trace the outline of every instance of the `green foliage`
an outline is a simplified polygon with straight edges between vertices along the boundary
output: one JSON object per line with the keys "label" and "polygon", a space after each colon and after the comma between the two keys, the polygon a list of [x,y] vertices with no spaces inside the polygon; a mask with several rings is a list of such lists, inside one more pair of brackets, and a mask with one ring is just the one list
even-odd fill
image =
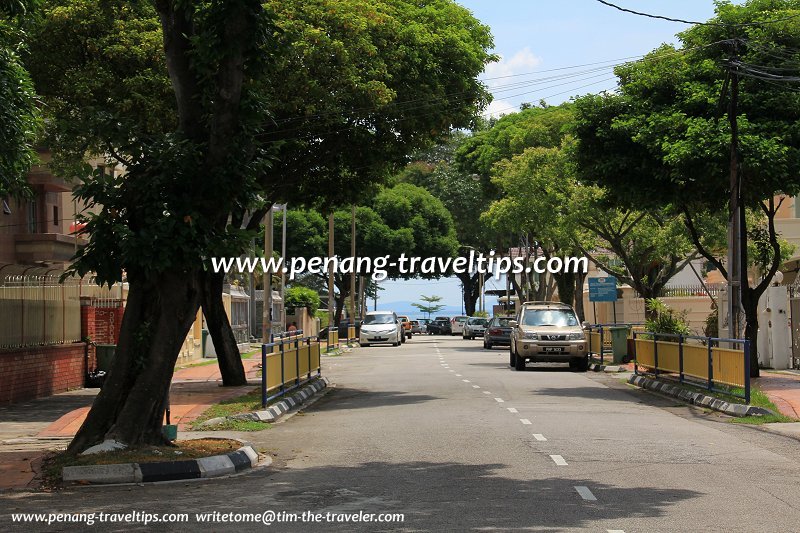
{"label": "green foliage", "polygon": [[280,149],[274,173],[299,185],[286,189],[279,180],[271,191],[282,199],[319,208],[327,206],[321,199],[335,204],[362,203],[373,191],[367,186],[386,175],[392,166],[405,161],[405,155],[458,128],[466,127],[491,99],[487,89],[476,79],[488,62],[496,59],[488,52],[493,46],[489,28],[475,19],[469,11],[450,0],[434,0],[421,3],[393,0],[365,2],[358,0],[271,0],[266,4],[274,13],[279,30],[276,36],[282,48],[266,90],[275,118],[266,135]]}
{"label": "green foliage", "polygon": [[31,1],[13,1],[5,0],[0,3],[0,197],[27,197],[30,193],[26,179],[27,172],[37,159],[33,146],[40,132],[41,122],[38,100],[29,74],[23,64],[20,56],[24,51],[25,34],[22,28],[26,14],[33,5]]}
{"label": "green foliage", "polygon": [[431,317],[429,316],[440,311],[446,306],[438,303],[442,300],[441,296],[434,295],[430,296],[422,295],[421,298],[424,303],[412,303],[411,305],[427,315],[427,319]]}
{"label": "green foliage", "polygon": [[[735,29],[724,24],[695,26],[679,35],[683,46],[678,49],[665,45],[640,60],[617,68],[620,85],[619,93],[583,97],[577,100],[580,174],[584,179],[610,187],[620,202],[640,207],[670,203],[695,206],[697,210],[722,210],[729,198],[731,132],[726,115],[728,96],[720,97],[726,77],[724,65],[734,54],[732,38],[740,38],[737,54],[743,62],[759,65],[762,70],[784,73],[786,68],[800,59],[800,34],[796,20],[775,24],[746,26]],[[759,202],[780,193],[791,196],[800,191],[800,147],[797,124],[800,119],[800,95],[785,84],[742,77],[738,113],[740,132],[742,172],[745,177],[744,198],[748,206],[757,208]],[[719,3],[715,22],[729,23],[786,17],[800,7],[796,0],[751,0],[741,5]]]}
{"label": "green foliage", "polygon": [[401,183],[391,188],[383,189],[375,198],[373,202],[374,210],[388,226],[396,230],[406,228],[410,229],[413,237],[413,246],[405,250],[407,256],[430,257],[453,257],[459,248],[452,217],[441,201],[424,189],[407,183]]}
{"label": "green foliage", "polygon": [[475,317],[479,317],[488,318],[489,316],[489,312],[487,311],[477,311],[472,315]]}
{"label": "green foliage", "polygon": [[300,286],[297,286],[286,289],[285,293],[285,300],[284,305],[288,308],[306,308],[311,316],[315,316],[318,309],[321,303],[320,297],[318,293],[312,289]]}
{"label": "green foliage", "polygon": [[645,327],[647,332],[671,334],[690,335],[691,331],[686,320],[686,311],[678,313],[660,300],[654,298],[646,299],[646,307],[649,317],[646,321]]}
{"label": "green foliage", "polygon": [[706,337],[719,337],[719,315],[718,308],[715,307],[713,311],[706,317],[703,333]]}
{"label": "green foliage", "polygon": [[320,327],[323,328],[327,327],[329,324],[329,314],[327,310],[316,310],[315,317],[320,320]]}

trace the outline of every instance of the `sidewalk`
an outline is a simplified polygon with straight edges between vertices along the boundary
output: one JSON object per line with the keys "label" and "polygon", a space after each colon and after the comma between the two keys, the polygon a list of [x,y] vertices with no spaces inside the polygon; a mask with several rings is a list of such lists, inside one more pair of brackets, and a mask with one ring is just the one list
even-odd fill
{"label": "sidewalk", "polygon": [[[43,456],[52,451],[63,450],[81,426],[99,389],[80,389],[18,404],[0,407],[0,490],[31,487]],[[190,423],[212,405],[247,392],[251,387],[220,388],[221,377],[216,363],[184,367],[174,373],[170,396],[171,423],[178,425],[179,431],[185,431]],[[250,382],[257,381],[260,358],[243,359],[246,374]]]}
{"label": "sidewalk", "polygon": [[786,371],[778,372],[761,370],[761,377],[753,380],[752,383],[765,393],[776,406],[782,414],[796,419],[800,419],[800,372],[796,371]]}
{"label": "sidewalk", "polygon": [[[762,369],[760,372],[760,377],[751,380],[751,385],[765,393],[783,415],[797,419],[800,419],[800,371],[794,370],[775,371]],[[634,372],[633,363],[629,363],[625,365],[621,365],[629,371]]]}

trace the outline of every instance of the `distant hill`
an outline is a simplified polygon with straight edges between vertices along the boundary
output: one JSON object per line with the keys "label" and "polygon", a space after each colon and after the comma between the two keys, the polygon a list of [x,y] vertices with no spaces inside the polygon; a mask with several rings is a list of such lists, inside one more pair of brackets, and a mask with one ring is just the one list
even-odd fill
{"label": "distant hill", "polygon": [[[399,315],[405,315],[415,319],[418,318],[426,318],[425,314],[420,312],[417,308],[412,306],[412,302],[406,301],[384,302],[379,300],[377,310],[389,310],[393,311]],[[445,307],[435,315],[440,316],[454,316],[459,315],[463,312],[461,306],[445,305]],[[371,302],[367,310],[373,310],[373,306]]]}

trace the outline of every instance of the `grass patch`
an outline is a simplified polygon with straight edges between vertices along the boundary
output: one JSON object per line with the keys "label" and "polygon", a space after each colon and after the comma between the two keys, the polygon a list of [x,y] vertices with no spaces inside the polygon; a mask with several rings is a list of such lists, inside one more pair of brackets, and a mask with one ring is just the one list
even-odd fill
{"label": "grass patch", "polygon": [[272,425],[265,422],[249,420],[241,420],[229,419],[217,424],[200,428],[196,428],[208,431],[230,431],[255,432],[270,429]]}
{"label": "grass patch", "polygon": [[[798,420],[781,414],[777,407],[769,398],[767,394],[760,390],[755,385],[751,385],[750,405],[770,410],[775,415],[767,415],[740,417],[732,417],[730,423],[758,425],[772,423],[787,423],[798,422]],[[744,389],[740,387],[733,387],[722,385],[716,385],[718,389],[722,389],[728,392],[728,394],[718,391],[709,391],[708,389],[688,383],[681,384],[676,381],[669,381],[669,383],[684,388],[693,392],[698,392],[730,403],[745,404],[744,397]]]}
{"label": "grass patch", "polygon": [[260,388],[256,387],[246,394],[225,400],[217,404],[211,406],[199,416],[196,420],[192,422],[192,429],[199,429],[199,424],[213,418],[222,417],[262,410]]}
{"label": "grass patch", "polygon": [[796,419],[783,415],[765,393],[755,388],[751,388],[751,405],[767,409],[775,413],[774,415],[750,416],[731,419],[731,423],[748,424],[752,424],[757,425],[771,423],[786,423],[797,422]]}
{"label": "grass patch", "polygon": [[55,453],[46,457],[42,463],[42,482],[44,488],[53,488],[59,486],[63,468],[67,466],[78,466],[135,463],[146,463],[185,460],[224,454],[239,449],[242,445],[239,441],[219,438],[205,438],[201,439],[175,441],[172,445],[151,446],[140,446],[119,450],[88,455],[75,455],[64,452]]}

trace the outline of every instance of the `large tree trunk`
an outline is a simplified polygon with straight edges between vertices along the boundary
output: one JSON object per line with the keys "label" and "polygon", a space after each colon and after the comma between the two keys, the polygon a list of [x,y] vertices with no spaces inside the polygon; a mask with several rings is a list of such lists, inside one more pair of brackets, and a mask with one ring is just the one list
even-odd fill
{"label": "large tree trunk", "polygon": [[477,302],[480,296],[479,275],[478,273],[463,272],[455,275],[462,283],[462,293],[466,315],[471,316],[475,315]]}
{"label": "large tree trunk", "polygon": [[583,297],[586,274],[582,272],[578,272],[575,276],[575,282],[574,299],[575,303],[574,307],[580,321],[582,322],[586,320],[585,316],[584,299]]}
{"label": "large tree trunk", "polygon": [[215,348],[223,386],[240,386],[248,384],[241,357],[222,298],[225,273],[216,273],[209,270],[199,273],[202,280],[201,304],[208,328]]}
{"label": "large tree trunk", "polygon": [[557,286],[559,297],[559,301],[571,305],[574,303],[575,291],[575,279],[576,275],[572,273],[562,273],[558,274],[554,274],[554,276]]}
{"label": "large tree trunk", "polygon": [[743,291],[742,306],[744,310],[745,318],[745,337],[750,343],[750,378],[760,378],[760,374],[757,345],[759,328],[758,323],[758,297],[753,293],[757,292],[753,289],[748,289]]}
{"label": "large tree trunk", "polygon": [[166,442],[161,431],[172,374],[182,345],[196,315],[200,302],[200,284],[196,273],[168,271],[160,274],[154,279],[131,279],[128,298],[114,360],[104,385],[80,429],[68,448],[69,452],[76,453],[110,438],[129,445],[151,444],[160,445]]}

